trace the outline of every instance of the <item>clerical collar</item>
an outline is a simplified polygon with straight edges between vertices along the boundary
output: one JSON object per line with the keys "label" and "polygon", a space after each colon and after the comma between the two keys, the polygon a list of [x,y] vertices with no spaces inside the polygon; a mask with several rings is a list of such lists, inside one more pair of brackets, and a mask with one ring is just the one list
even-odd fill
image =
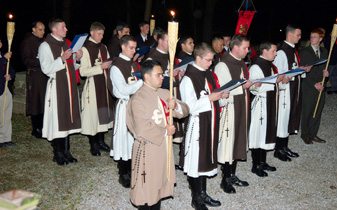
{"label": "clerical collar", "polygon": [[156,50],[163,54],[167,54],[168,53],[161,50],[158,48],[156,48]]}
{"label": "clerical collar", "polygon": [[284,42],[293,48],[295,48],[295,45],[285,40],[284,41]]}
{"label": "clerical collar", "polygon": [[206,70],[197,65],[194,61],[192,64],[195,68],[196,68],[201,71],[206,71]]}
{"label": "clerical collar", "polygon": [[239,61],[243,60],[239,58],[238,58],[231,53],[233,52],[229,52],[230,55],[235,59]]}
{"label": "clerical collar", "polygon": [[193,54],[185,51],[183,52],[187,53],[186,54],[191,55]]}
{"label": "clerical collar", "polygon": [[130,61],[131,59],[125,55],[121,53],[120,52],[119,57],[125,60]]}
{"label": "clerical collar", "polygon": [[261,55],[259,57],[267,61],[269,61],[269,60]]}
{"label": "clerical collar", "polygon": [[96,44],[100,44],[99,43],[95,41],[92,37],[89,37],[89,41],[91,41]]}
{"label": "clerical collar", "polygon": [[144,81],[144,85],[145,85],[151,89],[155,91],[159,90],[151,86],[145,82]]}
{"label": "clerical collar", "polygon": [[51,33],[51,36],[58,41],[63,41],[63,38],[59,38],[54,35]]}

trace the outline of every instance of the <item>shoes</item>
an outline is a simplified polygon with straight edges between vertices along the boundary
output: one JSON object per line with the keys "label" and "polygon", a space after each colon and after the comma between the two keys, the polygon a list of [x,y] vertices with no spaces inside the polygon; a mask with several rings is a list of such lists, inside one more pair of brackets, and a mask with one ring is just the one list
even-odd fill
{"label": "shoes", "polygon": [[182,171],[183,171],[183,167],[179,165],[175,165],[175,169]]}
{"label": "shoes", "polygon": [[199,194],[198,196],[196,195],[194,196],[192,196],[192,201],[191,205],[194,209],[199,210],[208,210],[208,209],[205,204],[201,196]]}
{"label": "shoes", "polygon": [[271,166],[265,162],[261,162],[261,164],[260,164],[263,170],[270,171],[276,171],[276,167]]}
{"label": "shoes", "polygon": [[99,151],[99,146],[96,140],[95,136],[87,136],[89,137],[90,151],[93,156],[101,156],[100,149]]}
{"label": "shoes", "polygon": [[14,144],[16,143],[10,142],[3,142],[5,143],[0,143],[0,148],[9,147],[17,146]]}
{"label": "shoes", "polygon": [[311,141],[314,141],[320,143],[326,143],[326,140],[320,138],[316,136],[313,138],[311,138]]}
{"label": "shoes", "polygon": [[220,186],[223,190],[224,192],[229,194],[234,193],[232,194],[236,193],[236,190],[235,189],[230,182],[230,180],[229,180],[230,178],[223,178],[222,182],[221,182]]}
{"label": "shoes", "polygon": [[301,137],[305,144],[313,144],[313,142],[311,138],[307,137]]}
{"label": "shoes", "polygon": [[255,174],[260,177],[264,177],[268,176],[268,172],[267,174],[263,169],[262,165],[253,165],[252,170],[251,168],[251,172]]}
{"label": "shoes", "polygon": [[287,155],[287,156],[291,157],[295,157],[295,158],[299,157],[299,154],[290,150],[288,147],[284,147],[283,150]]}
{"label": "shoes", "polygon": [[289,157],[288,156],[285,152],[284,150],[280,149],[276,150],[275,149],[274,156],[276,158],[277,158],[282,161],[291,161],[291,158]]}
{"label": "shoes", "polygon": [[243,187],[249,186],[249,183],[245,181],[240,180],[236,175],[232,174],[230,178],[229,179],[231,184],[234,185],[238,186]]}
{"label": "shoes", "polygon": [[31,133],[31,135],[35,137],[35,138],[42,139],[42,130],[38,128],[34,129],[33,129]]}
{"label": "shoes", "polygon": [[212,207],[216,207],[221,206],[221,202],[217,200],[215,200],[208,195],[206,191],[202,191],[201,193],[201,197],[205,205],[206,204],[208,206]]}
{"label": "shoes", "polygon": [[124,175],[120,175],[119,178],[119,183],[125,188],[130,188],[131,178],[129,174],[122,174]]}

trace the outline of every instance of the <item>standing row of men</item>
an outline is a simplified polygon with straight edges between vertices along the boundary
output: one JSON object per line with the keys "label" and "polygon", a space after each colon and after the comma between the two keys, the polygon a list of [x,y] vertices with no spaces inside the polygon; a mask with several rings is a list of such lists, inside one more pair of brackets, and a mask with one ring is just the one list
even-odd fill
{"label": "standing row of men", "polygon": [[[167,33],[159,33],[157,37],[157,46],[151,50],[142,66],[141,72],[143,80],[136,78],[136,67],[132,61],[136,52],[137,40],[131,36],[118,34],[125,29],[117,30],[117,37],[121,48],[118,57],[111,61],[107,47],[101,43],[105,28],[101,23],[96,22],[91,25],[89,38],[79,52],[73,53],[65,41],[67,29],[63,20],[55,19],[48,24],[51,32],[39,47],[38,54],[39,62],[33,64],[29,76],[40,65],[43,73],[49,77],[46,86],[42,135],[52,143],[55,160],[59,166],[77,161],[70,152],[69,135],[80,132],[89,137],[91,155],[99,156],[101,151],[110,151],[110,155],[118,162],[119,174],[119,182],[125,187],[131,187],[131,201],[141,208],[153,207],[160,208],[160,199],[173,195],[174,176],[172,155],[166,150],[169,146],[166,137],[175,133],[175,127],[167,125],[166,113],[168,108],[173,108],[177,117],[185,117],[189,108],[189,114],[181,154],[181,165],[188,178],[192,193],[192,206],[197,209],[207,209],[207,206],[221,206],[220,202],[209,196],[206,191],[206,179],[217,174],[217,167],[220,163],[223,176],[220,187],[227,193],[235,193],[235,186],[248,186],[248,182],[239,179],[235,174],[238,160],[246,160],[247,144],[252,151],[253,164],[252,172],[262,177],[267,175],[266,171],[276,171],[275,167],[268,165],[266,161],[266,151],[275,149],[274,156],[283,161],[288,161],[299,155],[288,148],[289,134],[298,133],[301,102],[301,81],[309,81],[310,76],[314,82],[305,84],[311,87],[312,100],[323,87],[316,78],[324,75],[320,65],[310,70],[312,63],[327,56],[326,50],[319,48],[318,57],[313,57],[310,49],[316,49],[321,39],[319,32],[312,32],[311,46],[301,54],[302,68],[306,70],[308,78],[278,76],[276,84],[252,83],[253,80],[284,72],[299,66],[299,59],[296,55],[294,46],[300,38],[300,29],[289,26],[286,31],[286,39],[276,54],[276,45],[267,42],[260,45],[261,54],[249,71],[243,60],[248,52],[249,40],[242,36],[234,36],[229,44],[230,51],[217,59],[217,65],[210,71],[210,67],[214,58],[214,51],[205,42],[194,48],[194,62],[188,66],[183,76],[177,73],[175,95],[183,101],[168,101],[168,92],[162,89],[164,78],[162,74],[168,72],[168,56]],[[318,118],[313,120],[308,118],[312,111],[312,107],[302,113],[302,137],[307,144],[313,141],[324,142],[317,135],[323,102],[318,112]],[[76,85],[75,65],[80,62],[80,74],[86,79],[80,103]],[[182,51],[181,60],[192,55],[193,39],[189,37],[181,41]],[[244,84],[230,91],[214,91],[229,81],[241,79],[247,80]],[[37,136],[41,125],[41,111],[29,111],[32,116],[33,134]],[[104,134],[114,126],[111,150],[104,142]],[[37,24],[33,28],[37,28],[42,24]],[[34,42],[28,42],[38,44],[39,39]],[[141,36],[143,42],[147,41]],[[37,77],[42,79],[43,75]]]}

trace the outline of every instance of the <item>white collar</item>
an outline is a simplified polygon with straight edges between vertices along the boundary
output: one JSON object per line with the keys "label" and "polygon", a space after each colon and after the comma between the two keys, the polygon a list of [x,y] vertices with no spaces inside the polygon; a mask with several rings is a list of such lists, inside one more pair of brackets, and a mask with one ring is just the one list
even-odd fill
{"label": "white collar", "polygon": [[241,59],[240,59],[233,55],[232,52],[229,52],[230,55],[235,59],[239,61],[243,60]]}
{"label": "white collar", "polygon": [[284,42],[293,48],[295,48],[295,45],[285,40],[284,41]]}
{"label": "white collar", "polygon": [[319,46],[315,46],[311,45],[311,46],[315,52],[317,49],[319,52],[320,47]]}
{"label": "white collar", "polygon": [[201,71],[206,71],[206,70],[197,65],[194,61],[192,64],[195,68],[196,68]]}
{"label": "white collar", "polygon": [[59,41],[63,41],[63,38],[59,38],[54,35],[51,33],[51,36],[57,40]]}
{"label": "white collar", "polygon": [[91,37],[89,37],[89,40],[96,44],[98,44],[98,42],[97,42]]}
{"label": "white collar", "polygon": [[163,54],[167,54],[168,53],[161,50],[158,48],[156,48],[156,50]]}
{"label": "white collar", "polygon": [[125,60],[130,61],[131,59],[125,55],[121,53],[120,52],[119,57]]}

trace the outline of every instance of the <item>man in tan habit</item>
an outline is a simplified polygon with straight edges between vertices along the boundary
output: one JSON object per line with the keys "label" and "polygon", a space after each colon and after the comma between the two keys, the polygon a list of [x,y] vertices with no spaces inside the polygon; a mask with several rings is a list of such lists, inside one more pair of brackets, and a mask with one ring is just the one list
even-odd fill
{"label": "man in tan habit", "polygon": [[83,56],[81,59],[81,63],[80,72],[81,76],[86,77],[86,79],[82,94],[82,98],[81,102],[82,106],[82,110],[81,114],[82,118],[82,131],[81,133],[88,136],[90,145],[90,151],[93,156],[101,156],[100,150],[108,152],[110,151],[110,147],[104,143],[104,132],[108,132],[108,129],[112,128],[113,110],[114,103],[111,95],[108,90],[110,84],[111,85],[110,77],[108,71],[112,61],[106,60],[109,58],[109,54],[105,45],[101,43],[104,33],[105,28],[104,25],[98,22],[91,23],[90,32],[90,37],[84,44],[83,49]]}
{"label": "man in tan habit", "polygon": [[168,141],[167,137],[175,133],[175,127],[172,125],[168,125],[168,118],[169,108],[173,108],[173,116],[179,118],[187,116],[188,112],[188,106],[180,101],[174,100],[169,100],[169,91],[161,88],[163,77],[163,71],[159,63],[149,59],[142,64],[142,74],[144,82],[143,86],[132,96],[128,104],[127,111],[127,124],[135,139],[132,152],[131,190],[130,194],[132,203],[140,209],[160,209],[160,200],[163,198],[173,196],[173,189],[175,181],[175,175],[173,154],[172,150],[168,152]]}

